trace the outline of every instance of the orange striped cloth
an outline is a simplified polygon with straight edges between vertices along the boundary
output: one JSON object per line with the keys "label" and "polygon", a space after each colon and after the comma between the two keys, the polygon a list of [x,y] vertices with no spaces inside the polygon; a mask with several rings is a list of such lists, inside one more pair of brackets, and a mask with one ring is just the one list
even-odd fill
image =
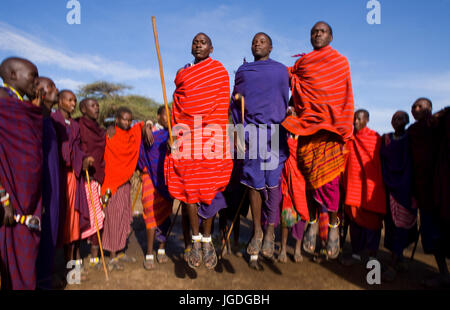
{"label": "orange striped cloth", "polygon": [[149,230],[161,225],[172,213],[172,202],[164,198],[155,188],[146,168],[145,168],[142,175],[142,196],[143,212],[143,216],[147,229]]}
{"label": "orange striped cloth", "polygon": [[282,197],[282,207],[281,216],[284,226],[290,227],[296,223],[300,219],[304,221],[309,220],[309,215],[306,196],[305,179],[298,168],[297,161],[297,148],[298,140],[290,137],[288,138],[289,156],[285,163],[282,173],[282,181],[281,185]]}
{"label": "orange striped cloth", "polygon": [[299,168],[305,179],[307,190],[319,189],[321,187],[337,178],[345,169],[345,162],[344,149],[343,145],[335,134],[323,130],[310,136],[300,137],[299,138],[297,154]]}
{"label": "orange striped cloth", "polygon": [[123,130],[116,126],[115,127],[115,134],[111,139],[107,134],[106,139],[106,144],[104,156],[105,162],[105,178],[101,190],[101,195],[104,195],[107,189],[110,189],[113,196],[117,189],[130,180],[136,168],[139,156],[141,141],[143,122],[141,122],[136,124],[128,130]]}
{"label": "orange striped cloth", "polygon": [[[229,150],[229,145],[227,133],[228,113],[230,98],[229,77],[227,72],[221,63],[209,58],[199,63],[181,70],[175,78],[176,89],[173,96],[173,109],[172,113],[173,133],[179,146],[177,153],[173,152],[165,158],[165,179],[171,196],[186,203],[204,203],[209,205],[218,192],[222,192],[229,182],[233,165]],[[194,119],[202,118],[194,132]],[[180,159],[179,151],[188,155]],[[181,131],[176,130],[182,125],[185,129]],[[210,132],[212,127],[216,128],[216,132]],[[213,151],[215,156],[205,153]]]}
{"label": "orange striped cloth", "polygon": [[349,152],[346,164],[346,169],[344,174],[345,200],[346,205],[381,215],[386,215],[386,194],[382,176],[380,155],[381,139],[380,135],[376,132],[366,127],[356,133],[353,140],[349,141],[347,145]]}
{"label": "orange striped cloth", "polygon": [[352,135],[352,131],[354,107],[349,61],[330,46],[327,46],[319,50],[315,50],[305,55],[299,59],[293,67],[288,68],[290,76],[293,99],[297,116],[290,116],[286,118],[282,125],[289,131],[296,135],[305,136],[316,134],[320,130],[326,130],[337,134],[344,142],[350,139]]}

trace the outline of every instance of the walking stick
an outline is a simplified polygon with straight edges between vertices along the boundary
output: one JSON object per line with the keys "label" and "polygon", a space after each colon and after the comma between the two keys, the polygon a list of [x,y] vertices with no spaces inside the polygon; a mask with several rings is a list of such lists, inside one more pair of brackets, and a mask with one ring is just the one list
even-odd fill
{"label": "walking stick", "polygon": [[[248,187],[247,187],[242,198],[238,208],[237,213],[236,213],[226,237],[225,242],[222,246],[220,253],[222,259],[222,254],[224,249],[227,244],[233,228],[236,221],[239,218],[240,214],[240,209],[241,209],[246,196],[248,192]],[[244,113],[245,107],[244,109],[245,102],[244,98],[245,97],[238,93],[235,96],[235,100],[241,100],[241,119],[243,126],[244,124]]]}
{"label": "walking stick", "polygon": [[171,119],[166,95],[166,91],[164,77],[163,69],[160,51],[157,32],[156,24],[156,20],[155,16],[152,16],[152,21],[154,36],[157,53],[159,64],[160,74],[163,93],[164,102],[165,106],[166,114],[168,122],[168,128],[170,140],[170,146],[174,145],[173,144],[173,140],[171,126]]}
{"label": "walking stick", "polygon": [[232,224],[229,229],[227,233],[227,236],[225,242],[222,246],[220,253],[221,258],[222,258],[222,254],[225,247],[228,242],[230,236],[233,229],[234,225],[236,221],[239,217],[240,215],[240,211],[242,207],[243,203],[248,192],[248,188],[247,187],[242,198],[240,204],[233,220]]}
{"label": "walking stick", "polygon": [[179,213],[179,211],[181,207],[181,201],[179,201],[177,210],[174,218],[170,226],[166,235],[166,241],[169,236],[176,220]]}
{"label": "walking stick", "polygon": [[134,214],[134,211],[135,205],[137,201],[138,196],[141,189],[142,183],[143,182],[139,182],[138,188],[136,192],[134,200],[132,206],[132,214]]}
{"label": "walking stick", "polygon": [[107,282],[109,279],[109,278],[105,262],[103,251],[100,234],[98,225],[96,211],[95,213],[94,201],[90,185],[89,173],[86,169],[86,174],[88,186],[89,193],[90,195],[91,201],[94,217],[96,228],[97,235],[99,243],[99,246],[101,254],[102,262],[106,278]]}
{"label": "walking stick", "polygon": [[411,262],[414,258],[414,257],[418,243],[420,235],[420,231],[421,227],[420,226],[418,232],[417,230],[417,235],[414,246],[411,257],[410,258]]}

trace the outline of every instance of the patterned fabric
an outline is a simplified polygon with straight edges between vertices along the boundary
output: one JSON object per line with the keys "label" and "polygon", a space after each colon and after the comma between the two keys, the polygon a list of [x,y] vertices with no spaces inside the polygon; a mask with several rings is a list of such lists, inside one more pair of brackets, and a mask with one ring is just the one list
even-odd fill
{"label": "patterned fabric", "polygon": [[[81,239],[85,239],[91,236],[96,235],[97,227],[95,221],[95,216],[97,219],[97,223],[99,231],[103,228],[103,221],[104,219],[102,206],[100,202],[100,185],[97,181],[90,179],[90,186],[91,188],[89,193],[89,187],[87,182],[85,182],[85,190],[89,207],[90,227],[88,230],[83,231],[81,235]],[[92,193],[92,198],[94,202],[95,215],[92,205],[92,202],[90,192]]]}
{"label": "patterned fabric", "polygon": [[338,140],[336,135],[323,131],[321,131],[311,136],[299,137],[298,148],[297,152],[298,164],[300,170],[305,179],[307,190],[317,189],[334,180],[344,171],[345,165],[343,146]]}
{"label": "patterned fabric", "polygon": [[285,163],[283,170],[281,188],[283,197],[282,200],[282,222],[288,227],[293,226],[300,218],[304,221],[309,220],[309,216],[305,186],[305,181],[303,176],[298,168],[297,161],[297,150],[298,140],[293,138],[288,138],[289,151],[290,151],[289,157]]}
{"label": "patterned fabric", "polygon": [[321,130],[325,130],[337,134],[344,143],[352,137],[353,114],[354,106],[349,64],[347,59],[329,46],[327,46],[319,50],[315,50],[301,57],[293,67],[288,68],[291,81],[292,94],[295,106],[297,116],[288,116],[282,124],[287,130],[296,135],[303,136],[308,136],[316,133]]}
{"label": "patterned fabric", "polygon": [[[178,148],[176,157],[173,152],[166,157],[165,164],[165,177],[171,196],[186,203],[200,203],[210,204],[218,192],[222,192],[226,187],[230,179],[233,164],[229,151],[229,145],[227,133],[228,113],[230,96],[229,89],[229,75],[221,63],[209,58],[201,62],[180,71],[175,78],[176,89],[173,98],[172,124]],[[222,133],[214,133],[213,127],[222,129]],[[180,153],[186,154],[185,158],[179,158]],[[194,131],[194,125],[200,126]],[[194,124],[197,118],[199,124]],[[203,131],[204,138],[200,139]],[[186,133],[189,128],[190,134]]]}
{"label": "patterned fabric", "polygon": [[319,237],[322,241],[326,241],[328,240],[329,222],[329,218],[328,211],[323,211],[322,209],[319,213]]}
{"label": "patterned fabric", "polygon": [[346,191],[345,204],[351,206],[361,208],[367,211],[377,213],[382,215],[386,214],[386,194],[381,169],[380,151],[381,141],[379,134],[366,127],[356,133],[353,140],[348,143],[349,154],[346,165],[346,169],[344,175],[345,193]]}
{"label": "patterned fabric", "polygon": [[172,213],[172,206],[173,202],[164,198],[155,188],[146,168],[145,169],[142,175],[142,196],[143,212],[143,216],[147,230],[152,229],[163,224],[166,220]]}
{"label": "patterned fabric", "polygon": [[[0,182],[10,196],[11,206],[17,214],[26,215],[34,215],[41,218],[42,210],[42,194],[41,190],[42,178],[43,147],[42,146],[43,120],[40,108],[35,107],[28,101],[21,102],[12,95],[10,98],[0,98]],[[34,290],[36,285],[36,260],[38,252],[40,237],[38,233],[31,231],[24,225],[17,225],[10,227],[2,225],[0,229],[0,265],[2,276],[2,288],[17,290],[21,289]]]}
{"label": "patterned fabric", "polygon": [[131,231],[130,225],[132,221],[131,203],[130,192],[131,186],[129,181],[118,188],[115,194],[111,196],[108,206],[104,209],[105,213],[104,227],[103,231],[102,242],[103,248],[108,251],[116,252],[125,248],[127,239]]}

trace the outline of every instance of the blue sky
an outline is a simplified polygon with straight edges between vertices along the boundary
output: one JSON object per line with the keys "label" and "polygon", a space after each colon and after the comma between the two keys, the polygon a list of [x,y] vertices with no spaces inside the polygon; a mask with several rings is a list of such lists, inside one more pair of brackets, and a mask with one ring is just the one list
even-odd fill
{"label": "blue sky", "polygon": [[18,0],[10,1],[0,0],[2,5],[0,13],[0,59],[14,55],[25,57],[37,64],[40,75],[52,77],[59,88],[75,89],[80,85],[102,79],[126,84],[134,87],[130,92],[151,97],[162,104],[163,100],[150,16],[156,16],[168,98],[173,95],[175,71],[192,60],[190,49],[192,37],[201,30],[212,37],[214,48],[212,57],[221,61],[229,72],[232,86],[235,72],[244,58],[252,60],[250,48],[251,39],[256,32],[264,31],[272,37],[274,45],[271,57],[291,67],[296,59],[292,55],[312,50],[309,40],[309,32],[315,21],[324,20],[333,26],[334,39],[331,45],[348,58],[350,62],[356,108],[366,108],[371,114],[370,126],[381,133],[391,131],[390,120],[393,113],[399,109],[409,112],[413,101],[420,96],[429,97],[433,102],[434,112],[450,104],[450,18],[450,0],[417,1],[397,0],[381,0],[381,24],[369,25],[366,20],[368,0],[310,0],[246,1],[230,0],[167,0],[163,1],[143,0],[78,0],[81,5],[81,25],[69,25],[66,20],[68,0],[44,0],[40,1]]}

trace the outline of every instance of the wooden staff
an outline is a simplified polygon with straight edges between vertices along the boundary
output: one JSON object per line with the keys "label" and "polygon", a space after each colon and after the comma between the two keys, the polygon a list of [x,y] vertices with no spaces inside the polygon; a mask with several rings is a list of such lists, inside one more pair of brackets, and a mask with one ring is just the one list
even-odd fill
{"label": "wooden staff", "polygon": [[155,16],[152,16],[152,20],[154,36],[157,53],[158,57],[160,73],[164,101],[166,112],[168,123],[168,128],[170,140],[170,146],[174,145],[173,144],[173,140],[171,126],[171,119],[166,95],[166,91],[164,77],[163,69],[160,51],[158,38],[156,24],[156,20]]}
{"label": "wooden staff", "polygon": [[142,181],[140,182],[139,183],[135,196],[132,206],[132,214],[133,216],[134,212],[135,205],[137,201],[138,196],[142,186]]}
{"label": "wooden staff", "polygon": [[99,243],[100,252],[101,252],[102,263],[103,265],[106,278],[107,282],[109,279],[109,278],[105,262],[104,257],[103,251],[99,229],[97,220],[97,216],[96,211],[94,205],[94,201],[90,185],[89,173],[86,169],[86,174],[88,186],[89,193],[90,195],[93,212],[95,221],[97,235]]}
{"label": "wooden staff", "polygon": [[166,241],[169,236],[176,220],[179,213],[179,211],[181,207],[182,204],[181,201],[179,201],[177,210],[174,218],[171,224],[171,226],[170,226],[166,235]]}
{"label": "wooden staff", "polygon": [[[247,187],[242,198],[236,214],[233,220],[229,230],[228,230],[225,242],[222,247],[221,251],[220,252],[221,258],[224,249],[227,244],[233,228],[236,221],[239,218],[241,209],[246,196],[248,192],[248,188]],[[244,96],[240,95],[242,94],[237,93],[234,98],[241,101],[241,116],[242,126],[243,124],[245,127],[244,121],[245,112],[244,114],[245,107],[245,101]]]}

